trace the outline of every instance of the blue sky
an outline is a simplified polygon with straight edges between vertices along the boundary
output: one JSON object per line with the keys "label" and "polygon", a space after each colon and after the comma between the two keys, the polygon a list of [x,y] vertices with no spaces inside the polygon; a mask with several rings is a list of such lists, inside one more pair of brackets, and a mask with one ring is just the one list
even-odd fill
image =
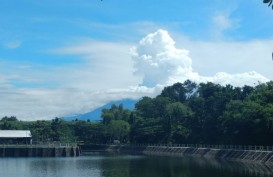
{"label": "blue sky", "polygon": [[[42,1],[32,0],[10,0],[1,2],[0,11],[0,94],[1,98],[0,105],[0,117],[14,115],[21,119],[27,120],[40,119],[50,119],[56,116],[63,116],[88,112],[108,102],[125,98],[139,98],[145,95],[153,96],[159,93],[164,86],[187,79],[191,79],[197,82],[212,81],[222,84],[232,84],[239,87],[241,83],[254,86],[260,78],[262,83],[273,79],[271,52],[273,51],[273,11],[259,0],[228,0],[213,0],[209,1],[199,0],[170,1],[164,0],[121,0],[117,1],[109,0],[46,0]],[[149,41],[158,41],[150,44]],[[180,52],[187,49],[186,53]]]}

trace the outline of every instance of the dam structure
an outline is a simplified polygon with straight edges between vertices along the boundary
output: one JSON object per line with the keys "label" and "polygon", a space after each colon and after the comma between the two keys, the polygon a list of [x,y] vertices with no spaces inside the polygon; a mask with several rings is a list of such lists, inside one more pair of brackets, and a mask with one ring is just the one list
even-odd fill
{"label": "dam structure", "polygon": [[183,156],[202,157],[208,159],[215,159],[220,160],[235,161],[252,163],[260,163],[267,164],[271,166],[273,165],[273,146],[245,146],[223,145],[93,145],[88,149],[93,150],[113,152],[113,151],[120,152],[139,153],[147,155],[172,156]]}
{"label": "dam structure", "polygon": [[64,143],[54,141],[42,142],[33,142],[32,139],[32,135],[30,130],[0,130],[0,157],[72,157],[79,156],[80,154],[80,150],[76,143],[68,143],[62,144]]}
{"label": "dam structure", "polygon": [[49,145],[0,145],[0,158],[3,157],[75,157],[80,156],[80,149],[78,146],[74,145],[61,145],[57,146]]}

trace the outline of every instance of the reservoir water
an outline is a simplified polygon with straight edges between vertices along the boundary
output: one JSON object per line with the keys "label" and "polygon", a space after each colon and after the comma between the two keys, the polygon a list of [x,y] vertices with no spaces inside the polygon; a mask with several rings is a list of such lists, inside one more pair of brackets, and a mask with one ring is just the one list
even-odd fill
{"label": "reservoir water", "polygon": [[0,176],[7,177],[252,177],[273,176],[272,167],[258,164],[246,164],[231,162],[210,160],[198,158],[182,157],[165,157],[151,156],[133,155],[111,154],[98,154],[94,153],[87,156],[59,158],[0,158]]}

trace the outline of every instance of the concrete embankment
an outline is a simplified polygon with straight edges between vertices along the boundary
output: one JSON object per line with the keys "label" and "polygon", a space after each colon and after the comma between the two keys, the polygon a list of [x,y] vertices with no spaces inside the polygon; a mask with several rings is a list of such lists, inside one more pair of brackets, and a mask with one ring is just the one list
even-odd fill
{"label": "concrete embankment", "polygon": [[185,147],[180,147],[158,146],[138,146],[118,145],[97,145],[88,147],[89,150],[102,151],[115,151],[122,152],[139,153],[149,155],[175,156],[184,156],[203,157],[209,159],[216,159],[232,161],[249,162],[269,164],[270,166],[273,165],[273,151],[257,150],[248,150],[226,149],[203,148]]}
{"label": "concrete embankment", "polygon": [[144,154],[157,155],[163,155],[184,156],[189,156],[200,157],[217,159],[234,161],[249,162],[253,162],[269,164],[273,164],[273,152],[271,151],[249,150],[244,150],[222,149],[200,148],[182,147],[146,147],[143,151]]}
{"label": "concrete embankment", "polygon": [[79,156],[80,154],[80,152],[79,147],[0,147],[0,157],[72,157]]}

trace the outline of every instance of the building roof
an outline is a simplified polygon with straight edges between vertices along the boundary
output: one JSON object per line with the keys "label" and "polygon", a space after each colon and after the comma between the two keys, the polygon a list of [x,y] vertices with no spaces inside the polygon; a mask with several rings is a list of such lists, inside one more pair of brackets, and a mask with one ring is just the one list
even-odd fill
{"label": "building roof", "polygon": [[30,130],[0,130],[0,138],[27,138],[32,137]]}

